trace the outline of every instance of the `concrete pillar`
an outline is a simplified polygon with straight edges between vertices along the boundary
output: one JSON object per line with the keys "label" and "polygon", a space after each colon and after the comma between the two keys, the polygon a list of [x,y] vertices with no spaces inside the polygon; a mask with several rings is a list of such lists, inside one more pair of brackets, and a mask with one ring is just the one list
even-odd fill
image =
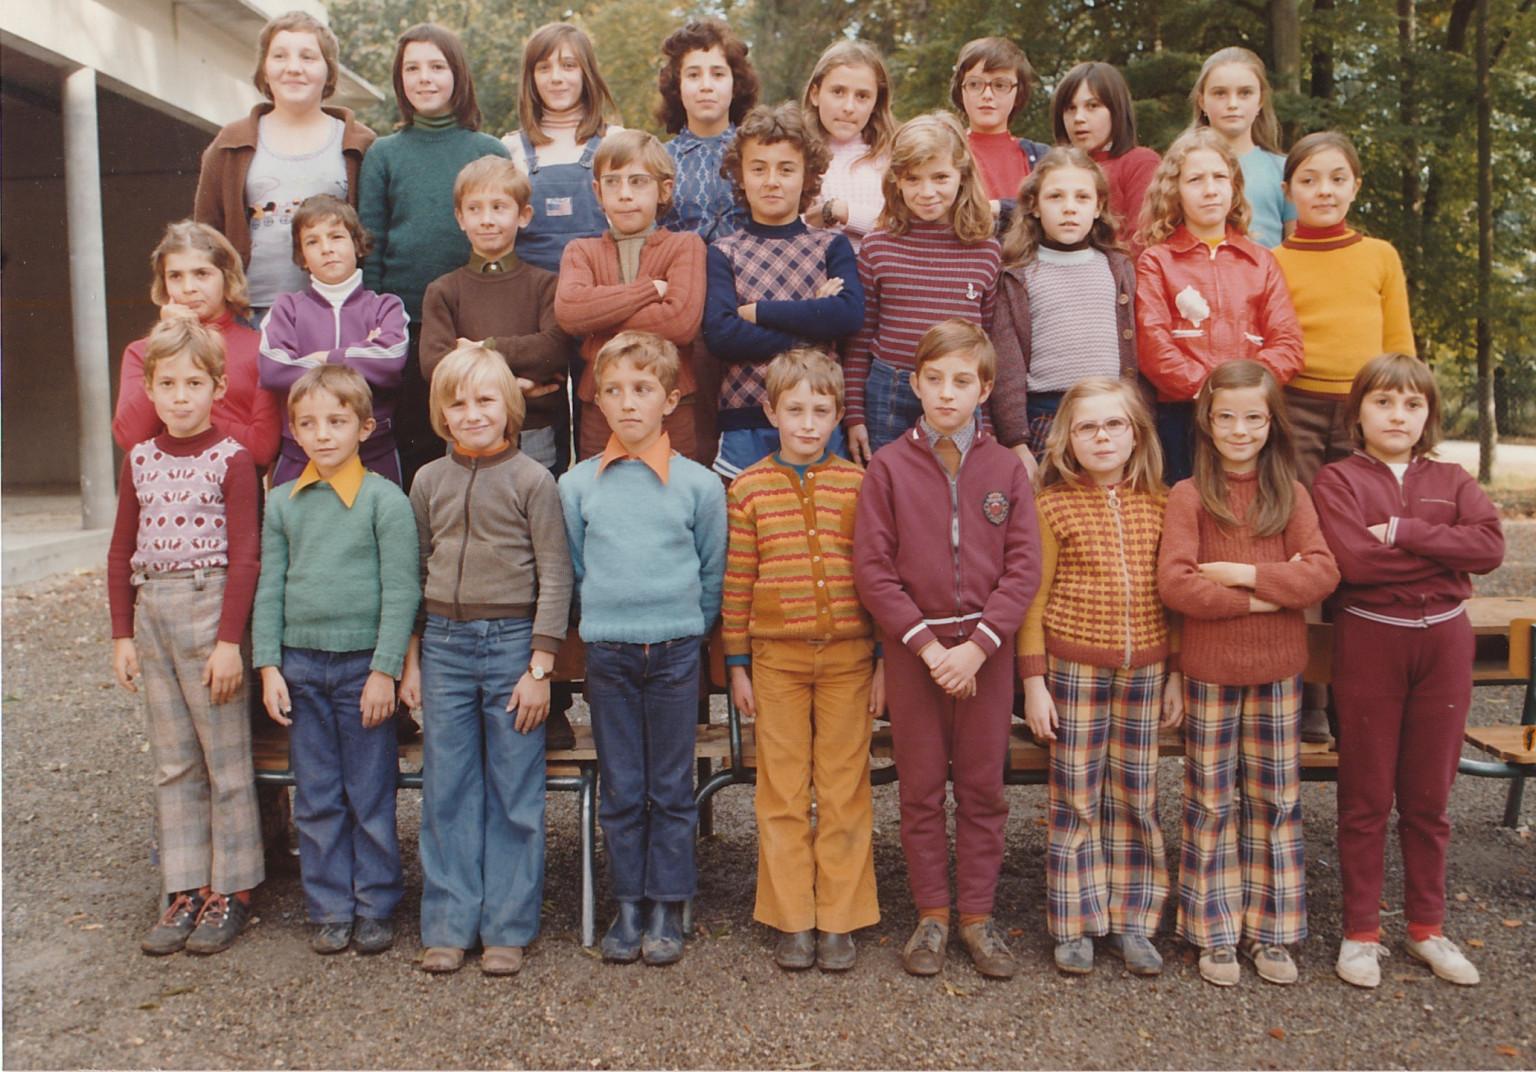
{"label": "concrete pillar", "polygon": [[111,431],[112,407],[105,293],[105,263],[95,71],[87,66],[64,76],[62,89],[65,186],[75,372],[77,385],[83,528],[110,528],[115,512],[115,499]]}

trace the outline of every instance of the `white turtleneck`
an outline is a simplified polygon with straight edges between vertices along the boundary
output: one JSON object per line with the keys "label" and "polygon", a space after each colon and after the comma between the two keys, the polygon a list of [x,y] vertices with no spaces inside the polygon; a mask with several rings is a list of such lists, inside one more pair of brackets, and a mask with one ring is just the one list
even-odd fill
{"label": "white turtleneck", "polygon": [[348,279],[336,284],[327,284],[311,276],[311,284],[315,291],[327,299],[334,309],[339,309],[349,296],[362,285],[362,272],[359,267]]}

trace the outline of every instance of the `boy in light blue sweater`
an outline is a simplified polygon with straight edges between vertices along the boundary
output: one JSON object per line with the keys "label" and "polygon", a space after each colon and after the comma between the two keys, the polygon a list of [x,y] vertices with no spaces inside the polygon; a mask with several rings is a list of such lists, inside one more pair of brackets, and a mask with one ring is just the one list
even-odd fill
{"label": "boy in light blue sweater", "polygon": [[393,721],[396,680],[401,674],[420,595],[416,526],[410,502],[394,482],[364,469],[357,452],[374,428],[371,392],[363,376],[346,366],[327,364],[307,371],[291,388],[288,403],[293,435],[310,460],[298,477],[273,489],[267,498],[262,536],[262,565],[253,612],[253,665],[260,669],[263,705],[271,718],[290,729],[290,760],[296,784],[293,814],[299,837],[302,882],[309,919],[318,926],[310,944],[317,954],[339,953],[350,946],[365,954],[380,953],[394,943],[393,913],[404,891],[396,826],[397,732]]}
{"label": "boy in light blue sweater", "polygon": [[683,954],[682,908],[695,893],[694,832],[697,816],[691,785],[702,644],[720,609],[726,549],[726,495],[717,476],[673,450],[661,422],[678,404],[679,357],[674,345],[650,333],[629,331],[618,334],[598,352],[594,364],[599,406],[614,432],[603,454],[586,459],[562,477],[559,486],[580,606],[580,635],[586,646],[586,688],[603,788],[599,810],[619,913],[601,943],[605,960],[660,965],[676,962]]}

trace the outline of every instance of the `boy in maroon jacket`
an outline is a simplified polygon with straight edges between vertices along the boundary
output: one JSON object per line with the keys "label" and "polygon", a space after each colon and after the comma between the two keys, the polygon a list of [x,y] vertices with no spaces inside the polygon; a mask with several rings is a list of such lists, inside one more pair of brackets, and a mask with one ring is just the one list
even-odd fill
{"label": "boy in maroon jacket", "polygon": [[1040,546],[1031,486],[1019,458],[980,429],[976,410],[990,396],[997,357],[984,331],[969,322],[947,319],[929,330],[918,345],[911,381],[924,413],[914,428],[874,454],[858,501],[855,532],[855,580],[858,592],[886,638],[888,698],[900,784],[901,837],[919,922],[902,955],[909,974],[934,975],[943,968],[950,913],[945,803],[947,772],[953,767],[956,807],[956,878],[960,936],[978,971],[990,977],[1011,978],[1017,966],[991,916],[1002,858],[1007,809],[1002,780],[1013,702],[1013,642],[1040,577]]}

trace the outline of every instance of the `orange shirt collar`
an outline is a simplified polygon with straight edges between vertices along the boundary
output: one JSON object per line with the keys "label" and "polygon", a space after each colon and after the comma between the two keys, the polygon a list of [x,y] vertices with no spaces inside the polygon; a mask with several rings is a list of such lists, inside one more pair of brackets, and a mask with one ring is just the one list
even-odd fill
{"label": "orange shirt collar", "polygon": [[664,430],[657,440],[639,455],[632,454],[621,444],[616,435],[611,435],[599,461],[598,470],[599,475],[613,462],[627,458],[634,458],[642,462],[655,472],[663,484],[668,483],[670,458],[672,451],[668,434]]}
{"label": "orange shirt collar", "polygon": [[367,471],[355,453],[342,468],[328,480],[320,475],[313,461],[309,461],[295,482],[295,486],[290,493],[290,499],[307,487],[320,483],[327,483],[342,501],[348,509],[352,507],[359,493]]}

